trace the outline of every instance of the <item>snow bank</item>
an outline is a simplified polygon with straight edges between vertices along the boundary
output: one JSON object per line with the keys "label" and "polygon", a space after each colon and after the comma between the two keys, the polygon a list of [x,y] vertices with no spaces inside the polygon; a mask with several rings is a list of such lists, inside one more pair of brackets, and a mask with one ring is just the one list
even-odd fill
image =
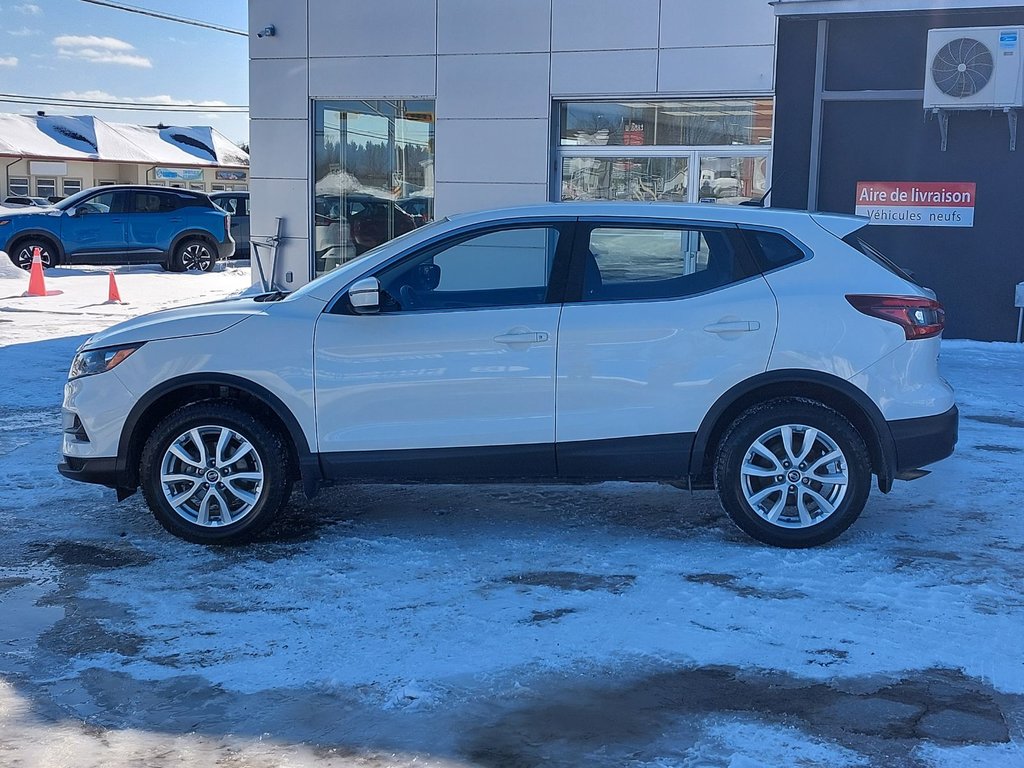
{"label": "snow bank", "polygon": [[0,279],[25,279],[26,272],[13,264],[6,252],[0,250]]}

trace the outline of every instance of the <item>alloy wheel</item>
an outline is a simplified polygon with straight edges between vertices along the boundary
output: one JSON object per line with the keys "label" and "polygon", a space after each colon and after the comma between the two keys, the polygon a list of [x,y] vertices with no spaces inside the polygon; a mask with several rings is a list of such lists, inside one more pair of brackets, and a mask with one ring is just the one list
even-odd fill
{"label": "alloy wheel", "polygon": [[33,259],[33,251],[35,247],[40,247],[40,258],[43,268],[50,268],[52,265],[52,257],[47,247],[39,245],[39,246],[30,245],[19,249],[14,260],[19,267],[25,270],[30,270]]}
{"label": "alloy wheel", "polygon": [[741,487],[745,501],[756,514],[769,523],[782,528],[808,528],[819,524],[832,515],[839,507],[846,495],[850,480],[847,458],[834,439],[821,430],[801,424],[786,424],[765,432],[752,443],[746,452],[740,471]]}
{"label": "alloy wheel", "polygon": [[207,425],[190,429],[173,440],[164,452],[160,469],[160,487],[167,502],[178,515],[189,522],[202,527],[219,527],[237,523],[250,514],[258,503],[265,487],[265,474],[262,460],[252,443],[238,431],[223,426]]}
{"label": "alloy wheel", "polygon": [[182,264],[185,270],[192,270],[209,271],[213,263],[213,256],[209,248],[204,244],[196,242],[188,245],[182,250]]}

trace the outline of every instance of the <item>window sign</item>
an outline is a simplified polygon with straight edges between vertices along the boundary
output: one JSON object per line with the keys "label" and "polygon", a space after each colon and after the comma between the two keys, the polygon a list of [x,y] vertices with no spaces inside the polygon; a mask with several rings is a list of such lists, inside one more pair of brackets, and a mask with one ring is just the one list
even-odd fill
{"label": "window sign", "polygon": [[155,178],[160,180],[183,181],[197,181],[203,179],[203,170],[198,168],[163,168],[159,167],[154,170]]}
{"label": "window sign", "polygon": [[869,217],[872,225],[895,226],[973,227],[977,184],[968,182],[858,182],[856,189],[856,214]]}

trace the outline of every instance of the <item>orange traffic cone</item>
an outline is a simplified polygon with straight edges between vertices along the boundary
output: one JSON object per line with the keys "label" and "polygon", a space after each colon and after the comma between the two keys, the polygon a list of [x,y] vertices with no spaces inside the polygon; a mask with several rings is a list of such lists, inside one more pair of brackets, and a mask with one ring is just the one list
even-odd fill
{"label": "orange traffic cone", "polygon": [[126,304],[121,299],[115,278],[114,272],[112,269],[109,273],[108,300],[104,303],[109,304]]}
{"label": "orange traffic cone", "polygon": [[31,264],[29,286],[27,291],[23,293],[23,297],[38,297],[60,295],[62,291],[46,291],[41,258],[41,250],[38,246],[33,249],[33,260]]}

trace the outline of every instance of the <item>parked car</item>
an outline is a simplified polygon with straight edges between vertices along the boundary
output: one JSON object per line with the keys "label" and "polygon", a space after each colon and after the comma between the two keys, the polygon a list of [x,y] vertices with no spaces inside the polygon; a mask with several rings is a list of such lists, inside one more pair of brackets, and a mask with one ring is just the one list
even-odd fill
{"label": "parked car", "polygon": [[396,205],[412,217],[418,227],[433,220],[433,197],[417,196],[410,196],[396,201]]}
{"label": "parked car", "polygon": [[52,203],[48,198],[43,197],[21,196],[10,196],[5,198],[2,205],[11,208],[38,207],[50,207]]}
{"label": "parked car", "polygon": [[727,206],[623,203],[563,203],[462,215],[427,225],[358,257],[289,295],[281,291],[156,313],[115,326],[85,341],[72,363],[63,406],[63,475],[110,486],[124,499],[139,487],[164,528],[192,542],[229,543],[249,540],[273,522],[297,480],[311,496],[323,482],[655,481],[716,490],[736,525],[761,542],[786,547],[816,546],[841,534],[862,513],[874,475],[882,493],[954,451],[958,418],[952,390],[936,371],[944,314],[936,297],[859,239],[865,218]]}
{"label": "parked car", "polygon": [[231,233],[236,245],[235,258],[250,258],[250,203],[249,192],[245,191],[212,192],[209,196],[216,205],[231,215]]}
{"label": "parked car", "polygon": [[[393,238],[415,229],[417,224],[413,217],[389,199],[377,197],[364,193],[353,193],[342,196],[317,195],[315,205],[315,225],[331,232],[345,233],[350,242],[331,242],[328,247],[350,248],[357,256]],[[343,218],[346,225],[339,226]],[[317,240],[324,240],[318,233]]]}
{"label": "parked car", "polygon": [[0,213],[0,243],[13,262],[27,270],[31,266],[34,249],[39,248],[44,268],[62,264],[89,264],[104,265],[157,263],[172,271],[197,270],[210,271],[217,260],[229,258],[235,247],[228,228],[229,216],[214,204],[206,194],[180,189],[167,189],[144,186],[104,186],[81,191],[44,210],[28,209]]}

